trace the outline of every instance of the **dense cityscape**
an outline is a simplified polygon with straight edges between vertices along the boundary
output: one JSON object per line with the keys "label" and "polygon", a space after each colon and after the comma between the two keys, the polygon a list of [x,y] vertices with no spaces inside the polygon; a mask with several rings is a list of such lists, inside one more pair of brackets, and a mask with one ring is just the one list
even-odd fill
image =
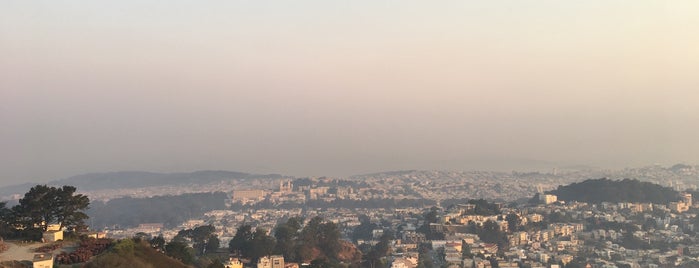
{"label": "dense cityscape", "polygon": [[[204,267],[220,263],[233,267],[251,266],[266,267],[280,261],[286,267],[480,267],[696,267],[699,254],[699,235],[696,231],[699,221],[693,199],[697,186],[695,182],[699,172],[692,166],[678,164],[671,167],[656,166],[614,171],[574,170],[552,170],[548,172],[482,172],[400,171],[354,176],[346,178],[298,178],[279,176],[260,178],[232,178],[197,186],[191,184],[78,192],[80,196],[89,196],[93,203],[84,229],[65,228],[65,237],[81,233],[97,238],[118,241],[138,239],[149,242],[150,246],[186,264]],[[182,220],[147,221],[159,218],[138,218],[96,226],[89,226],[99,220],[99,207],[106,209],[110,203],[119,200],[154,200],[164,194],[176,198],[199,194],[212,194],[222,200],[223,205]],[[634,188],[633,193],[669,192],[667,199],[653,199],[655,193],[624,200],[612,199],[583,202],[554,194],[587,193],[598,190],[565,188],[603,182],[615,194],[603,193],[601,198],[625,195],[623,188]],[[296,247],[310,244],[301,238],[306,226],[328,224],[337,237],[338,249],[331,253],[315,252],[328,246],[312,246],[302,255]],[[43,243],[58,243],[50,252],[61,252],[63,235],[54,235],[60,230],[44,226]],[[283,246],[279,231],[294,222],[296,239],[292,246]],[[177,244],[199,250],[177,252],[173,248]],[[191,234],[206,231],[206,239],[199,241]],[[56,264],[74,263],[61,261],[64,255],[56,254]],[[243,236],[241,229],[247,228],[248,236]],[[256,236],[262,236],[262,242],[254,242]],[[647,186],[658,187],[647,190],[639,189]],[[588,179],[607,176],[611,179]],[[165,211],[160,219],[169,217]],[[170,213],[185,213],[176,209]],[[133,214],[140,208],[132,208]]]}

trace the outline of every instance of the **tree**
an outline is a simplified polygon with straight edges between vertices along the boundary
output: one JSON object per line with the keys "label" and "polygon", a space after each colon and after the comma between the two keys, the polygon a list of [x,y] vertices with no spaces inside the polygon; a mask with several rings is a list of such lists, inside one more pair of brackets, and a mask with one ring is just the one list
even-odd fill
{"label": "tree", "polygon": [[371,223],[368,216],[361,214],[363,215],[359,215],[360,225],[354,228],[351,237],[354,242],[356,242],[361,239],[368,240],[372,238],[372,231],[377,228],[378,228],[378,224]]}
{"label": "tree", "polygon": [[271,255],[275,247],[275,242],[274,238],[268,235],[266,230],[262,228],[257,228],[253,233],[250,225],[245,224],[240,226],[239,226],[235,235],[229,243],[229,248],[232,253],[236,253],[242,257],[251,258],[253,262],[264,256]]}
{"label": "tree", "polygon": [[5,237],[10,233],[12,232],[12,227],[11,225],[14,221],[14,217],[11,209],[7,208],[6,206],[6,202],[0,202],[0,237]]}
{"label": "tree", "polygon": [[206,267],[208,268],[225,268],[225,265],[218,259],[214,259],[212,263],[211,264]]}
{"label": "tree", "polygon": [[422,233],[426,235],[427,239],[431,240],[435,240],[444,239],[444,234],[439,232],[432,231],[430,227],[430,223],[438,223],[439,220],[438,217],[439,216],[437,207],[433,207],[423,215],[424,219],[424,223],[415,231]]}
{"label": "tree", "polygon": [[152,237],[148,234],[143,232],[139,232],[135,234],[133,238],[136,242],[146,241],[150,241]]}
{"label": "tree", "polygon": [[160,234],[160,235],[151,239],[150,242],[151,247],[152,247],[160,251],[166,250],[165,249],[165,240],[162,234]]}
{"label": "tree", "polygon": [[123,240],[119,240],[113,247],[113,250],[118,254],[124,256],[133,256],[134,252],[135,244],[134,240],[130,239],[121,239]]}
{"label": "tree", "polygon": [[177,235],[173,239],[173,241],[184,242],[191,241],[195,250],[197,256],[202,256],[208,251],[214,251],[218,249],[220,242],[217,237],[215,233],[215,227],[211,225],[205,225],[203,226],[199,226],[193,229],[184,229],[179,231]]}
{"label": "tree", "polygon": [[[216,237],[215,233],[215,228],[211,225],[203,225],[205,226],[200,226],[193,229],[191,233],[190,237],[193,243],[193,246],[199,256],[203,255],[208,247],[208,242],[210,242],[212,238]],[[218,247],[218,245],[215,245],[214,252]],[[214,242],[219,243],[217,238]]]}
{"label": "tree", "polygon": [[173,240],[164,247],[168,256],[172,257],[181,261],[186,264],[191,264],[194,260],[194,253],[192,248],[188,247],[185,242],[177,241]]}
{"label": "tree", "polygon": [[253,236],[252,229],[251,225],[247,224],[243,224],[237,228],[236,233],[229,243],[229,250],[233,253],[239,256],[247,256],[249,252],[250,248],[250,244],[252,240]]}
{"label": "tree", "polygon": [[471,250],[471,248],[470,244],[463,242],[462,243],[462,258],[466,258],[470,259],[474,256]]}
{"label": "tree", "polygon": [[18,223],[25,229],[39,228],[43,231],[47,231],[47,226],[55,220],[53,211],[56,203],[51,188],[45,185],[37,185],[29,190],[19,201],[19,204],[13,207],[13,211],[17,217]]}
{"label": "tree", "polygon": [[60,229],[66,227],[73,230],[82,229],[84,230],[86,226],[84,221],[89,218],[89,217],[83,212],[89,208],[89,199],[87,196],[80,194],[75,195],[76,187],[70,186],[64,186],[61,188],[55,190],[57,195],[56,220],[60,225]]}
{"label": "tree", "polygon": [[365,258],[369,263],[371,267],[376,267],[377,264],[381,264],[378,261],[387,256],[391,253],[391,244],[390,242],[393,238],[392,234],[386,231],[380,238],[379,242],[374,246],[371,249],[365,256]]}
{"label": "tree", "polygon": [[207,242],[205,248],[205,253],[209,253],[216,252],[220,247],[220,241],[217,236],[211,236]]}
{"label": "tree", "polygon": [[250,244],[250,251],[247,257],[249,257],[255,261],[264,256],[271,255],[274,249],[275,245],[275,241],[272,237],[267,234],[267,230],[261,228],[257,228],[253,234],[253,238]]}
{"label": "tree", "polygon": [[332,222],[327,222],[320,225],[319,234],[318,245],[325,255],[331,258],[337,258],[337,255],[341,248],[339,241],[341,236],[340,232],[336,224]]}
{"label": "tree", "polygon": [[520,216],[513,212],[512,212],[508,214],[505,219],[506,219],[508,225],[508,229],[510,232],[514,232],[518,231],[518,228],[521,223],[521,219]]}
{"label": "tree", "polygon": [[47,231],[49,224],[59,224],[59,229],[67,228],[72,230],[84,228],[85,224],[84,222],[88,217],[84,212],[89,206],[89,200],[87,196],[80,194],[75,194],[76,188],[72,186],[64,186],[60,188],[37,185],[29,190],[19,202],[12,210],[16,218],[16,223],[20,225],[25,229],[38,228],[43,231]]}
{"label": "tree", "polygon": [[276,240],[275,253],[284,255],[285,259],[290,260],[297,260],[297,255],[295,249],[296,245],[296,241],[298,237],[298,233],[301,228],[301,224],[303,220],[300,218],[294,217],[289,219],[284,223],[278,225],[274,230],[274,236]]}
{"label": "tree", "polygon": [[300,235],[301,242],[305,245],[316,246],[318,241],[320,230],[323,219],[317,215],[309,221],[304,227]]}

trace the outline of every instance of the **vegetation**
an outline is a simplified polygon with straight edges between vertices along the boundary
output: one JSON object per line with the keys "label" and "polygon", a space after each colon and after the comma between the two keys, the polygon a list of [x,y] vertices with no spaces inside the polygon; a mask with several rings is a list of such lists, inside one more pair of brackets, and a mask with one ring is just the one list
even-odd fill
{"label": "vegetation", "polygon": [[187,240],[191,241],[193,243],[193,247],[197,256],[201,256],[209,252],[214,252],[220,247],[220,242],[218,238],[215,233],[215,228],[211,225],[206,225],[204,226],[200,226],[193,229],[188,229],[182,230],[177,234],[173,240],[183,242]]}
{"label": "vegetation", "polygon": [[226,194],[222,192],[214,193],[196,193],[173,196],[160,196],[148,198],[120,198],[111,200],[105,203],[101,202],[94,203],[88,213],[94,220],[92,226],[98,228],[109,226],[132,227],[142,223],[149,223],[156,222],[163,223],[169,227],[173,227],[188,219],[201,217],[207,211],[225,209]]}
{"label": "vegetation", "polygon": [[430,224],[434,223],[438,223],[439,219],[438,218],[438,208],[433,206],[430,210],[423,215],[424,221],[423,225],[422,225],[415,231],[425,234],[426,238],[430,240],[439,240],[444,239],[445,235],[443,233],[434,231],[430,228]]}
{"label": "vegetation", "polygon": [[250,258],[255,261],[264,256],[271,255],[275,246],[276,241],[266,233],[268,231],[262,228],[258,228],[253,232],[251,226],[245,224],[238,227],[235,235],[229,243],[229,249],[233,253],[239,256]]}
{"label": "vegetation", "polygon": [[353,230],[351,237],[354,242],[356,242],[359,240],[368,240],[372,239],[373,235],[373,230],[378,229],[379,225],[371,222],[368,216],[364,215],[359,215],[360,225],[356,226]]}
{"label": "vegetation", "polygon": [[172,268],[184,268],[189,267],[181,262],[160,253],[149,245],[144,241],[136,241],[132,239],[123,239],[118,242],[106,253],[98,256],[84,266],[85,268],[108,267],[122,267],[145,268],[167,267]]}
{"label": "vegetation", "polygon": [[510,244],[506,233],[500,230],[498,223],[490,220],[487,220],[482,226],[478,226],[472,222],[469,223],[469,233],[477,234],[482,241],[488,243],[492,243],[497,244],[500,249],[506,248]]}
{"label": "vegetation", "polygon": [[59,188],[42,185],[37,185],[29,190],[19,201],[19,204],[8,209],[5,202],[0,202],[0,235],[7,237],[19,237],[38,241],[41,237],[41,232],[47,231],[49,226],[56,223],[61,231],[65,229],[73,231],[81,230],[85,229],[85,221],[88,217],[84,212],[89,206],[90,202],[87,196],[80,194],[75,194],[76,188],[72,186],[64,186]]}
{"label": "vegetation", "polygon": [[314,217],[303,226],[303,219],[294,217],[276,226],[274,230],[274,235],[270,236],[266,230],[259,228],[253,231],[250,225],[245,224],[238,227],[236,234],[229,243],[229,248],[233,254],[255,261],[263,256],[274,254],[283,254],[286,260],[296,262],[311,262],[315,261],[316,265],[332,264],[348,260],[341,260],[340,255],[342,244],[340,240],[340,233],[336,224],[324,221],[321,217]]}
{"label": "vegetation", "polygon": [[82,194],[74,195],[76,188],[71,186],[64,186],[60,188],[37,185],[29,190],[19,201],[19,205],[12,208],[16,222],[26,229],[38,227],[45,232],[50,224],[59,224],[61,230],[65,227],[72,229],[84,226],[84,221],[88,217],[83,211],[89,207],[89,199]]}
{"label": "vegetation", "polygon": [[[190,229],[182,229],[167,245],[162,235],[155,237],[141,237],[138,233],[135,239],[138,242],[148,243],[151,248],[159,252],[163,252],[168,256],[180,261],[185,264],[194,264],[198,267],[208,266],[214,263],[216,256],[213,261],[209,258],[216,253],[220,246],[220,242],[216,234],[215,226],[210,225],[205,225]],[[193,245],[191,248],[189,244]]]}
{"label": "vegetation", "polygon": [[88,238],[81,241],[77,249],[70,253],[63,252],[55,257],[58,264],[67,264],[82,263],[88,260],[94,256],[98,255],[105,251],[112,243],[112,239],[106,239],[102,238],[100,239]]}
{"label": "vegetation", "polygon": [[670,188],[647,182],[643,182],[633,179],[613,180],[603,178],[587,180],[579,183],[575,183],[565,186],[560,186],[555,190],[548,192],[558,196],[558,200],[571,201],[577,201],[590,203],[613,202],[635,202],[664,204],[678,200],[678,193]]}
{"label": "vegetation", "polygon": [[394,239],[393,235],[389,233],[384,233],[380,238],[378,243],[369,250],[365,256],[366,260],[371,263],[371,267],[375,267],[377,263],[387,256],[391,253],[391,240]]}

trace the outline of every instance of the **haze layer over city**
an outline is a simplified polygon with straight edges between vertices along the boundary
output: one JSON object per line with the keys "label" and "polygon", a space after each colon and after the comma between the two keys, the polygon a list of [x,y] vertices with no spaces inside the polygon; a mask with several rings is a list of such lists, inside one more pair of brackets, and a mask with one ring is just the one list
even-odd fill
{"label": "haze layer over city", "polygon": [[604,169],[699,162],[698,122],[699,17],[699,4],[694,1],[441,1],[437,3],[418,1],[121,1],[109,2],[51,1],[4,1],[0,9],[0,185],[50,181],[84,173],[135,170],[158,172],[187,172],[197,170],[226,170],[296,176],[344,176],[394,170],[445,170],[546,171],[573,166],[587,166]]}

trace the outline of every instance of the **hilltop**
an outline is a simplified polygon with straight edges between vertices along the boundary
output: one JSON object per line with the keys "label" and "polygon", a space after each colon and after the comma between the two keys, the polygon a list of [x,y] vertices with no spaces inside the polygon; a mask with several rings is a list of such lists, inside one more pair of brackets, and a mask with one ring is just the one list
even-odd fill
{"label": "hilltop", "polygon": [[664,204],[678,200],[678,193],[670,188],[648,182],[644,182],[634,179],[612,180],[605,178],[599,179],[589,179],[578,183],[574,183],[564,186],[560,186],[555,190],[546,193],[557,195],[559,200],[570,201],[577,201],[591,203],[611,202],[615,203],[620,202],[628,202],[649,203]]}

